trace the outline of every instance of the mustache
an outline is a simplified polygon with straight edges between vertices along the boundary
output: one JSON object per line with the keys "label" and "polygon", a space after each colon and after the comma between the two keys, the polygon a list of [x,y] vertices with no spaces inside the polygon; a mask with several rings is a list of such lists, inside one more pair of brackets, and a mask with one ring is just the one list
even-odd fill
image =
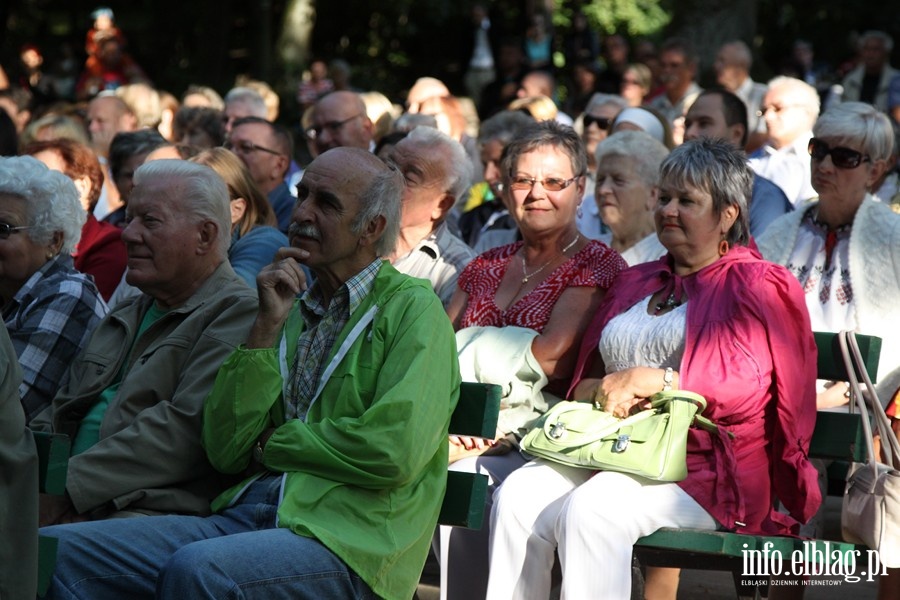
{"label": "mustache", "polygon": [[299,236],[313,239],[320,242],[322,237],[320,229],[314,225],[308,223],[300,224],[294,222],[289,225],[289,229],[288,231],[289,237],[294,237]]}

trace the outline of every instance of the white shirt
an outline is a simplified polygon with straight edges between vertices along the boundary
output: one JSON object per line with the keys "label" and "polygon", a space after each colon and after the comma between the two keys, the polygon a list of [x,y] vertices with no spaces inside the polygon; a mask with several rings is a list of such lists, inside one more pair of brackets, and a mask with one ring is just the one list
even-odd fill
{"label": "white shirt", "polygon": [[812,136],[812,132],[806,132],[789,145],[777,150],[769,144],[752,154],[749,160],[750,166],[757,174],[770,180],[779,186],[795,207],[818,196],[811,183],[810,158],[808,151],[809,140]]}

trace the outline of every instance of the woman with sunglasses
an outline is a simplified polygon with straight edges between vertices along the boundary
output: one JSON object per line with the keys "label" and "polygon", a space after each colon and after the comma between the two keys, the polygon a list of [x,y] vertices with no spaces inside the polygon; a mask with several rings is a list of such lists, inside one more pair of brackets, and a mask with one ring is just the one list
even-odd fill
{"label": "woman with sunglasses", "polygon": [[86,343],[93,330],[108,311],[91,277],[75,270],[72,256],[87,216],[74,183],[66,175],[50,169],[32,156],[0,158],[0,301],[4,322],[18,356],[24,379],[19,389],[28,422],[50,404],[57,392],[68,380],[68,367]]}
{"label": "woman with sunglasses", "polygon": [[[870,195],[871,187],[888,168],[894,142],[893,130],[888,118],[868,104],[848,101],[829,109],[815,123],[810,144],[812,184],[819,195],[818,199],[774,221],[759,239],[759,247],[765,257],[788,268],[799,280],[806,294],[806,303],[814,332],[851,330],[883,338],[876,391],[898,431],[898,396],[900,392],[900,225],[900,216]],[[820,382],[817,397],[818,408],[840,407],[849,402],[848,385],[844,382]],[[880,580],[880,598],[896,598],[900,592],[900,570],[890,569],[888,577]]]}
{"label": "woman with sunglasses", "polygon": [[578,229],[590,239],[597,239],[608,243],[612,237],[610,231],[602,222],[596,205],[593,200],[595,187],[596,159],[595,154],[598,144],[605,140],[610,133],[612,124],[619,112],[628,106],[626,102],[621,96],[597,93],[590,98],[583,114],[579,117],[575,124],[576,130],[580,130],[587,157],[587,177],[584,200],[581,213],[577,218]]}
{"label": "woman with sunglasses", "polygon": [[[879,365],[878,393],[885,406],[892,400],[900,386],[900,335],[894,335],[900,328],[900,217],[870,195],[869,188],[884,172],[893,147],[893,131],[887,117],[868,104],[850,102],[837,105],[820,116],[814,127],[810,144],[812,183],[819,195],[818,200],[804,205],[773,222],[759,240],[759,247],[765,257],[788,268],[799,280],[805,291],[813,331],[837,331],[848,329],[884,338]],[[820,408],[847,404],[846,384],[839,382],[820,390],[818,401]]]}
{"label": "woman with sunglasses", "polygon": [[[487,473],[490,478],[489,505],[493,490],[511,472],[526,463],[517,444],[532,423],[565,394],[576,358],[580,336],[607,289],[625,265],[621,257],[602,242],[589,240],[577,229],[575,217],[584,195],[586,158],[582,142],[572,128],[550,121],[529,125],[508,144],[500,165],[506,201],[523,237],[520,242],[494,248],[475,258],[462,272],[447,312],[457,331],[461,372],[471,372],[474,380],[500,384],[504,390],[496,440],[486,444],[480,440],[451,436],[451,458],[464,457],[451,465],[453,470]],[[479,531],[441,528],[442,542],[449,540],[449,551],[441,552],[441,568],[449,570],[449,582],[441,594],[451,598],[484,598],[487,580],[488,526]]]}
{"label": "woman with sunglasses", "polygon": [[[657,234],[669,253],[663,258],[631,267],[618,276],[584,333],[569,392],[570,399],[594,403],[618,417],[646,408],[646,399],[664,389],[686,389],[703,395],[708,403],[704,414],[720,426],[717,434],[692,427],[687,438],[687,478],[677,483],[659,482],[611,471],[598,472],[537,460],[511,474],[494,496],[488,599],[547,599],[556,549],[562,566],[562,598],[622,599],[630,597],[633,543],[662,527],[723,529],[751,534],[789,534],[814,513],[820,502],[816,472],[805,457],[815,422],[815,399],[810,384],[815,376],[815,345],[798,283],[786,269],[763,260],[751,246],[747,210],[753,176],[744,155],[726,142],[703,138],[677,147],[661,164],[655,221]],[[775,512],[776,496],[790,509],[790,515]]]}

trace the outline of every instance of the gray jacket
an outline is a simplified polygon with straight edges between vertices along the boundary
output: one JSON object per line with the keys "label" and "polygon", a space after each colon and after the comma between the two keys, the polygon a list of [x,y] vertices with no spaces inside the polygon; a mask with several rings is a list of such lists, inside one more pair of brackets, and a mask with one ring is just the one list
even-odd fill
{"label": "gray jacket", "polygon": [[200,438],[203,405],[222,362],[246,338],[259,306],[256,295],[235,273],[225,260],[189,300],[163,316],[135,341],[137,330],[153,299],[145,294],[122,302],[99,324],[87,346],[72,365],[68,384],[57,394],[51,407],[33,420],[32,428],[56,431],[74,437],[85,415],[96,403],[102,391],[114,384],[121,369],[125,370],[118,390],[103,416],[97,444],[69,460],[67,490],[77,511],[101,518],[113,512],[209,514],[209,502],[230,483],[208,463]]}

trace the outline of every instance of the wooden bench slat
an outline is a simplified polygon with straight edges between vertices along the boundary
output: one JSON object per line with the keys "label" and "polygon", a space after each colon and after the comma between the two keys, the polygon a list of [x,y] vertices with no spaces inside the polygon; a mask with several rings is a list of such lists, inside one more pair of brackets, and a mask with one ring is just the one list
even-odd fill
{"label": "wooden bench slat", "polygon": [[474,529],[480,529],[484,519],[484,506],[487,494],[488,478],[485,474],[448,471],[447,490],[443,501],[439,518],[439,524]]}
{"label": "wooden bench slat", "polygon": [[811,441],[809,455],[814,458],[859,462],[865,462],[867,453],[861,418],[859,414],[817,411],[815,430]]}
{"label": "wooden bench slat", "polygon": [[71,443],[67,435],[41,432],[33,432],[39,459],[39,492],[54,495],[61,495],[65,492],[67,465],[71,450]]}
{"label": "wooden bench slat", "polygon": [[463,382],[460,387],[460,394],[458,403],[451,417],[449,431],[453,434],[494,439],[496,432],[502,388],[498,385]]}
{"label": "wooden bench slat", "polygon": [[53,537],[43,536],[39,536],[38,543],[38,554],[39,558],[38,569],[38,579],[37,592],[40,597],[44,596],[49,588],[50,583],[55,567],[58,548],[58,539]]}
{"label": "wooden bench slat", "polygon": [[[838,334],[830,332],[813,332],[818,350],[817,367],[817,375],[819,379],[838,381],[846,381],[848,377],[843,361],[838,338]],[[875,336],[856,334],[857,342],[867,371],[873,383],[877,382],[877,374],[882,342],[881,338]]]}
{"label": "wooden bench slat", "polygon": [[757,540],[755,536],[748,536],[724,532],[694,529],[683,529],[663,528],[648,536],[643,537],[638,543],[642,546],[678,550],[684,550],[688,549],[693,552],[710,553],[735,557],[741,557],[743,551],[757,549]]}

